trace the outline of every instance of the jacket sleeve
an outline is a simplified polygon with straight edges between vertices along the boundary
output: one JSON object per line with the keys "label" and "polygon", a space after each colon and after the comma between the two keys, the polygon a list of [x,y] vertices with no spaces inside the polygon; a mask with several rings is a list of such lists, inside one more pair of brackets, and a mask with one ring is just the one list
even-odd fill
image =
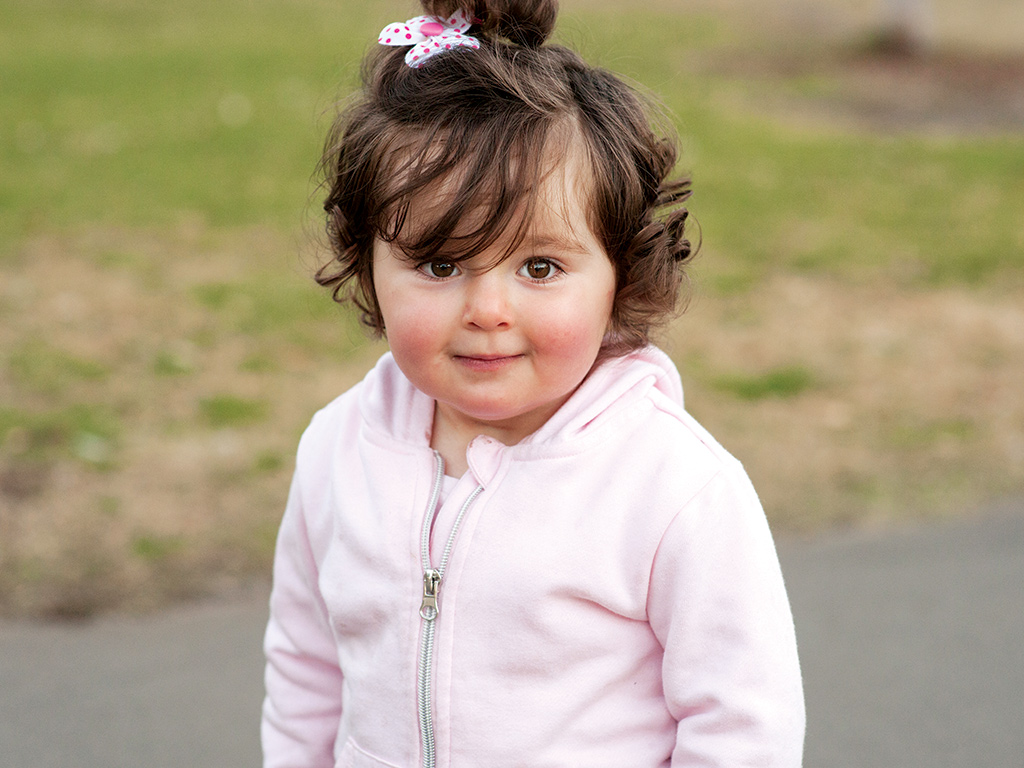
{"label": "jacket sleeve", "polygon": [[791,612],[772,538],[757,496],[740,464],[729,456],[722,471],[715,475],[673,519],[659,546],[652,569],[648,605],[649,622],[664,648],[662,676],[667,706],[678,723],[676,742],[672,757],[672,768],[758,766],[762,768],[797,768],[801,765],[805,722],[804,701]]}
{"label": "jacket sleeve", "polygon": [[[265,673],[266,696],[264,701],[261,731],[265,768],[331,768],[334,764],[333,752],[341,713],[343,681],[327,611],[318,587],[318,568],[308,516],[310,506],[318,506],[303,492],[300,471],[296,470],[277,542],[274,567],[274,583],[270,603],[270,616],[264,643],[267,662]],[[312,483],[315,493],[326,493],[326,477]],[[300,446],[300,466],[303,451]]]}

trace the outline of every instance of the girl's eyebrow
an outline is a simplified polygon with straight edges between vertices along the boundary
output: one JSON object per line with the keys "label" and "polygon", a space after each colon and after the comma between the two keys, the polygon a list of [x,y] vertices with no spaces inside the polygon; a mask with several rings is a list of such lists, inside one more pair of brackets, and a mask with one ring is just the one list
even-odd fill
{"label": "girl's eyebrow", "polygon": [[575,238],[570,236],[558,236],[542,233],[541,234],[527,235],[524,239],[522,245],[529,249],[540,249],[553,248],[563,252],[567,251],[583,255],[590,253],[587,248]]}

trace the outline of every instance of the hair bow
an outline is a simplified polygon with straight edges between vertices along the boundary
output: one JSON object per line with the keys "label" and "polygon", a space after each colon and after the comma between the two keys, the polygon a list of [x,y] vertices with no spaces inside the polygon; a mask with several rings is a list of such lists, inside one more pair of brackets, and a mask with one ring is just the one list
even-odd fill
{"label": "hair bow", "polygon": [[463,34],[472,26],[472,22],[462,10],[458,10],[447,18],[432,16],[419,16],[402,23],[394,23],[387,26],[381,33],[378,39],[378,44],[393,46],[414,46],[405,56],[405,63],[412,68],[418,68],[431,57],[446,50],[461,46],[479,49],[480,45],[478,38]]}

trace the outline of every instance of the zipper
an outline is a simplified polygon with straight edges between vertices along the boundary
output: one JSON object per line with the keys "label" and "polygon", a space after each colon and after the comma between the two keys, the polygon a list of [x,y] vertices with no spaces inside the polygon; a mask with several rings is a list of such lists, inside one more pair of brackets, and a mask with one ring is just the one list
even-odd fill
{"label": "zipper", "polygon": [[437,511],[437,506],[444,475],[444,459],[435,451],[435,476],[429,505],[425,512],[421,533],[421,562],[423,569],[423,591],[420,613],[421,619],[420,658],[417,691],[423,761],[423,768],[435,768],[434,720],[432,710],[433,650],[436,621],[440,611],[440,589],[457,534],[466,513],[479,494],[484,490],[479,484],[463,504],[454,522],[437,568],[433,567],[430,558],[430,533]]}

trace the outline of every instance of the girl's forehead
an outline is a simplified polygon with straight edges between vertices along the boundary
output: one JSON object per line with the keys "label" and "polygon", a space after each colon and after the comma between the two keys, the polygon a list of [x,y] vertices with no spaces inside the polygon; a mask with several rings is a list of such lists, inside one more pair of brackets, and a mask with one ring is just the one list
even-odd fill
{"label": "girl's forehead", "polygon": [[529,228],[537,233],[561,234],[576,237],[592,234],[590,225],[592,204],[588,191],[592,185],[578,152],[572,152],[546,174],[534,194],[534,205]]}
{"label": "girl's forehead", "polygon": [[[527,237],[533,239],[578,239],[592,234],[591,218],[592,204],[589,191],[592,187],[590,170],[586,167],[583,153],[577,149],[557,152],[548,151],[534,184],[523,192],[513,201],[515,208],[498,240]],[[470,205],[459,205],[466,169],[459,168],[425,188],[410,201],[402,239],[421,237],[425,231],[457,209],[458,221],[452,233],[453,238],[469,237],[486,229],[495,212],[510,201],[499,199],[508,192],[494,184],[479,189]]]}

